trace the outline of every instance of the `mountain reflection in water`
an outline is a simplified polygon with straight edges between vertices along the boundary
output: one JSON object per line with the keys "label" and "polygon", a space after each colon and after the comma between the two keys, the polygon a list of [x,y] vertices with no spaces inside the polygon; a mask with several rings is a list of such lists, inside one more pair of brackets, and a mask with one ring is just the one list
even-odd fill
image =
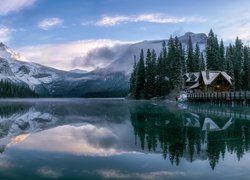
{"label": "mountain reflection in water", "polygon": [[[160,102],[156,104],[145,101],[140,102],[119,100],[96,100],[76,99],[72,100],[66,99],[56,100],[45,99],[37,101],[29,100],[24,102],[18,101],[0,101],[0,160],[8,157],[14,164],[18,163],[21,156],[16,155],[23,152],[30,154],[38,153],[43,154],[64,154],[63,157],[72,156],[76,156],[84,158],[105,158],[112,159],[116,157],[122,158],[118,162],[126,162],[135,163],[132,157],[126,160],[121,157],[129,155],[140,157],[140,155],[150,156],[162,154],[162,158],[170,162],[173,166],[179,167],[185,161],[193,163],[197,161],[207,161],[210,165],[211,169],[215,169],[218,164],[223,161],[226,154],[231,154],[239,161],[244,158],[244,155],[248,155],[250,148],[250,126],[249,113],[247,108],[232,108],[225,106],[213,106],[189,105],[184,109],[180,108],[174,103],[170,103]],[[98,173],[103,172],[103,166]],[[43,166],[41,171],[48,168]],[[0,176],[2,166],[0,162]],[[123,177],[132,177],[131,174]],[[94,166],[92,170],[98,168]],[[135,172],[133,175],[138,176]]]}

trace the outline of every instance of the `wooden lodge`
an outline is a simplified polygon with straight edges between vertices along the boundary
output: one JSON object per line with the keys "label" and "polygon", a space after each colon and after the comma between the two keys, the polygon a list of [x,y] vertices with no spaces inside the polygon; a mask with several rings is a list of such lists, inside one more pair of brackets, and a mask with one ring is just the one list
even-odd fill
{"label": "wooden lodge", "polygon": [[236,92],[232,91],[233,87],[233,81],[232,79],[226,72],[222,71],[210,71],[206,70],[208,71],[204,71],[192,73],[187,73],[183,75],[184,85],[185,88],[188,93],[187,97],[189,101],[194,102],[204,102],[219,103],[242,104],[250,104],[250,92],[248,91],[242,91]]}
{"label": "wooden lodge", "polygon": [[[232,79],[226,72],[222,71],[210,71],[206,70],[208,71],[201,71],[196,79],[196,80],[191,86],[187,87],[187,90],[193,93],[215,92],[227,92],[232,90],[233,84]],[[196,73],[195,73],[193,74],[198,74]]]}

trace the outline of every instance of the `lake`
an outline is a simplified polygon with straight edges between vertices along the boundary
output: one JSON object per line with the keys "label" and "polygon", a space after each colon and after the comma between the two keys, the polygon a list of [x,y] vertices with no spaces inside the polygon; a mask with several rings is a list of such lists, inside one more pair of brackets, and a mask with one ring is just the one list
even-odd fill
{"label": "lake", "polygon": [[19,179],[32,180],[39,179],[172,179],[250,179],[250,113],[249,107],[230,107],[226,105],[180,104],[173,102],[128,101],[123,99],[26,99],[0,100],[0,179]]}

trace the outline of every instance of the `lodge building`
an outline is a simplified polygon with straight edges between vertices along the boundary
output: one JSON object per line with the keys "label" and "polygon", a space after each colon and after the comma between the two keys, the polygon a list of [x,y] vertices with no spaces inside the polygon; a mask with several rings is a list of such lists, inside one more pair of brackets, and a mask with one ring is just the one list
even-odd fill
{"label": "lodge building", "polygon": [[183,75],[184,87],[187,91],[196,93],[205,92],[222,92],[231,91],[233,88],[233,81],[232,79],[226,72],[222,71],[211,71],[207,70],[205,71],[190,73],[186,73]]}

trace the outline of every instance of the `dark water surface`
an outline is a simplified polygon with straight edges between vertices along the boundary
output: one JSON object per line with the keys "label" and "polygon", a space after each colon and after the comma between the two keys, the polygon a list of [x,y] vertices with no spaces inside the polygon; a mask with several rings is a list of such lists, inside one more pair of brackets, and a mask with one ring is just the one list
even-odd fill
{"label": "dark water surface", "polygon": [[250,107],[233,107],[213,105],[189,104],[179,104],[168,102],[128,101],[121,99],[51,99],[17,100],[0,100],[0,179],[30,180],[43,179],[212,179],[250,179]]}

